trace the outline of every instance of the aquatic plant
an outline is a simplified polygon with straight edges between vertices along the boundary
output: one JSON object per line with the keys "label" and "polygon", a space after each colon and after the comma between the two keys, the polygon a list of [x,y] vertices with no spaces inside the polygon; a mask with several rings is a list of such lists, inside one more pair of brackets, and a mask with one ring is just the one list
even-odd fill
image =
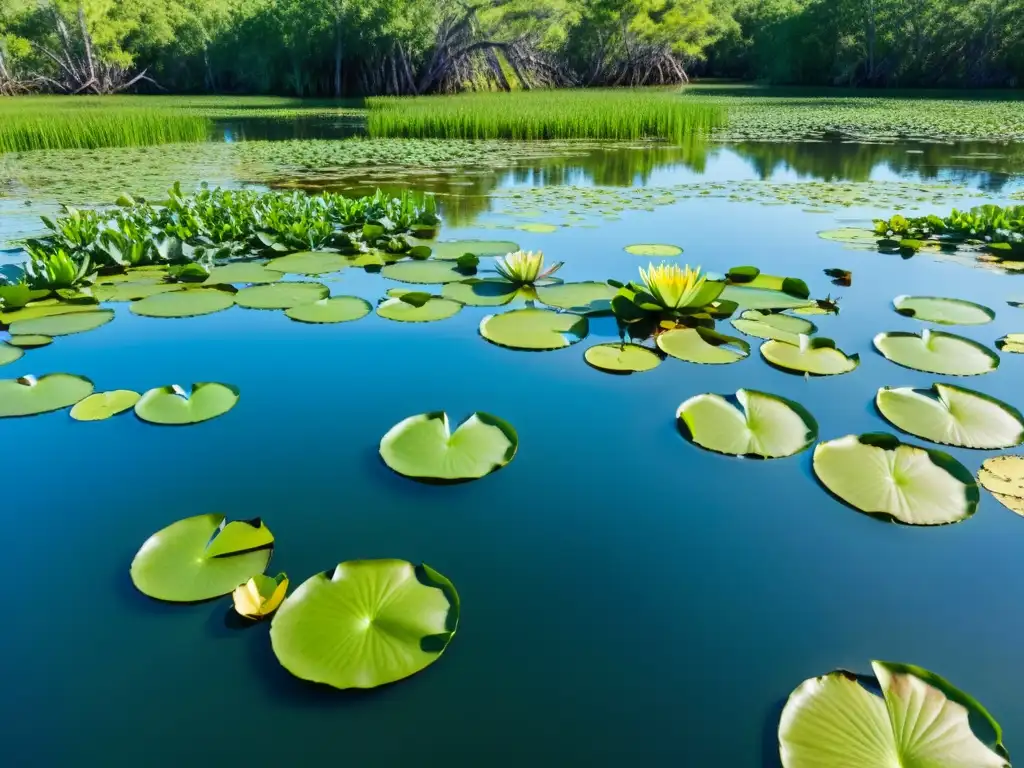
{"label": "aquatic plant", "polygon": [[380,441],[380,454],[386,464],[397,473],[420,480],[437,480],[450,482],[480,478],[506,466],[515,457],[519,441],[516,431],[509,423],[495,416],[480,412],[473,413],[452,432],[447,414],[443,412],[432,412],[409,417],[392,427]]}
{"label": "aquatic plant", "polygon": [[542,251],[526,251],[520,250],[494,259],[494,267],[501,276],[510,283],[521,286],[532,285],[549,277],[555,273],[563,266],[565,262],[557,262],[544,269],[544,257]]}
{"label": "aquatic plant", "polygon": [[988,204],[961,211],[955,209],[946,217],[931,215],[909,218],[898,214],[886,219],[874,220],[874,233],[879,239],[877,243],[880,250],[897,250],[909,255],[929,246],[953,250],[963,246],[984,249],[998,258],[1024,258],[1024,206],[1002,206]]}
{"label": "aquatic plant", "polygon": [[234,589],[232,596],[234,607],[238,614],[247,618],[256,619],[262,619],[276,611],[285,598],[289,584],[289,580],[286,574],[280,573],[275,577],[270,577],[260,573],[254,575]]}
{"label": "aquatic plant", "polygon": [[991,493],[1001,504],[1018,514],[1024,516],[1024,456],[1016,455],[1005,455],[986,459],[982,464],[977,476],[979,484]]}
{"label": "aquatic plant", "polygon": [[668,330],[682,323],[712,325],[714,320],[728,318],[738,306],[734,301],[717,301],[727,285],[725,280],[710,280],[697,269],[664,263],[656,267],[652,263],[647,270],[640,268],[641,283],[622,283],[612,280],[607,282],[619,290],[611,301],[611,308],[621,326],[627,329],[633,338],[646,338],[657,330]]}

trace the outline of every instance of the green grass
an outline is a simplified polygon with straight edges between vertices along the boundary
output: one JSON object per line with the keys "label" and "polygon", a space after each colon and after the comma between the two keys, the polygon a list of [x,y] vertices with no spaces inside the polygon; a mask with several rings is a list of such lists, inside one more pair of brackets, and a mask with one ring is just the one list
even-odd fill
{"label": "green grass", "polygon": [[681,142],[690,137],[707,132],[724,121],[725,110],[717,105],[683,98],[673,89],[646,89],[529,91],[508,93],[470,93],[451,96],[405,97],[378,97],[368,99],[367,127],[370,137],[405,137],[410,138],[542,140],[563,139],[598,139],[631,140],[655,138]]}

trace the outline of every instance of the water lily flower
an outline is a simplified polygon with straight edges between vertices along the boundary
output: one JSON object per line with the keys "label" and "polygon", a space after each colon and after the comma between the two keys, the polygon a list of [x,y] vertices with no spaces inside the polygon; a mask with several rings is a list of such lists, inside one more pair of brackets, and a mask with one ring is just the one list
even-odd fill
{"label": "water lily flower", "polygon": [[551,276],[563,266],[563,262],[559,262],[552,265],[545,270],[543,251],[534,252],[520,250],[495,259],[495,268],[503,278],[515,284],[528,285],[540,280]]}
{"label": "water lily flower", "polygon": [[252,619],[261,619],[271,614],[278,608],[285,598],[289,584],[288,577],[283,572],[274,577],[270,577],[263,574],[259,574],[251,578],[247,582],[236,587],[232,594],[234,605],[236,612],[245,617]]}
{"label": "water lily flower", "polygon": [[708,277],[700,275],[700,267],[691,270],[688,264],[683,269],[675,264],[663,263],[656,268],[652,263],[646,271],[641,267],[640,274],[644,285],[659,303],[667,309],[678,309],[696,305],[695,301],[701,303],[701,293]]}

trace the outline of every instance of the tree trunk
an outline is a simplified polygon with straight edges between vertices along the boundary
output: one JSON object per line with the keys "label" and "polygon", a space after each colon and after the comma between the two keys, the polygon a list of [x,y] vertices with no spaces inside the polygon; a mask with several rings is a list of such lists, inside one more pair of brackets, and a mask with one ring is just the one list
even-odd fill
{"label": "tree trunk", "polygon": [[339,99],[342,94],[342,70],[343,52],[342,29],[341,18],[340,15],[336,18],[335,29],[334,73],[334,96]]}

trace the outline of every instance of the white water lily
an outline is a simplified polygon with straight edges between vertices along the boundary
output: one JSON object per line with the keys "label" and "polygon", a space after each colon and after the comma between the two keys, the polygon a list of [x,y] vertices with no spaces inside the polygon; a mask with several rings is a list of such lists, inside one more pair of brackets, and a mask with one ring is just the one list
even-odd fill
{"label": "white water lily", "polygon": [[563,262],[558,262],[544,269],[544,257],[542,251],[533,252],[520,250],[495,259],[495,268],[503,278],[513,283],[527,285],[551,276],[563,266]]}
{"label": "white water lily", "polygon": [[663,263],[656,268],[652,263],[646,271],[640,267],[640,274],[645,287],[665,309],[677,309],[689,306],[699,296],[707,278],[700,275],[700,267],[691,270],[688,264],[682,269],[678,265]]}

